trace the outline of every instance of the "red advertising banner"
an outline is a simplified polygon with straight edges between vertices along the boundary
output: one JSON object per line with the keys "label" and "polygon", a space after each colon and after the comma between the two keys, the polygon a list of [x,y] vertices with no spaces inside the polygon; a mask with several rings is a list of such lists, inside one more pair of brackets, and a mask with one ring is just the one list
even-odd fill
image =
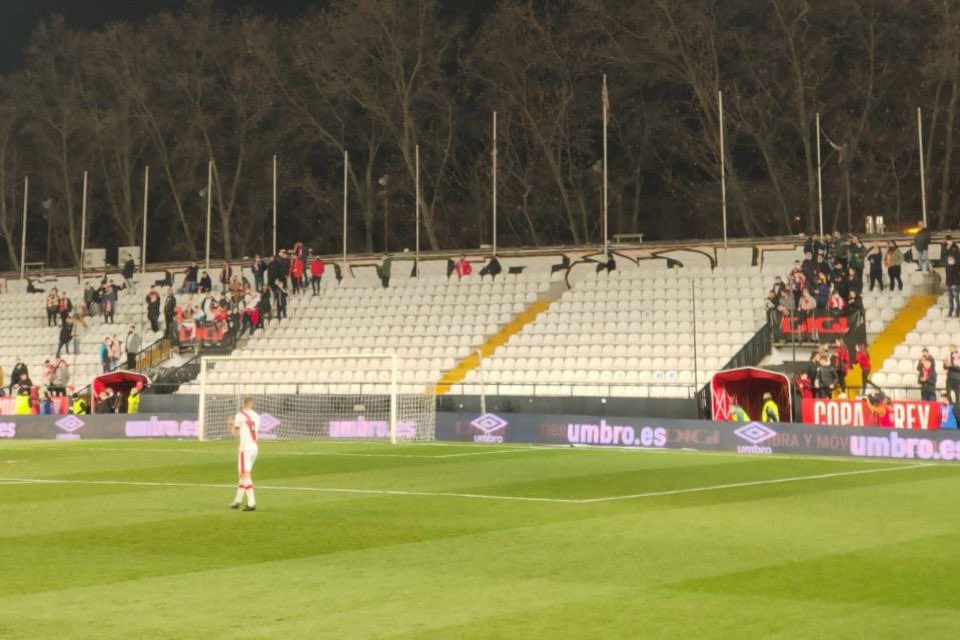
{"label": "red advertising banner", "polygon": [[941,407],[939,403],[919,401],[892,401],[883,407],[872,406],[865,400],[804,399],[802,405],[802,421],[807,424],[842,426],[875,426],[908,429],[939,429],[941,421]]}

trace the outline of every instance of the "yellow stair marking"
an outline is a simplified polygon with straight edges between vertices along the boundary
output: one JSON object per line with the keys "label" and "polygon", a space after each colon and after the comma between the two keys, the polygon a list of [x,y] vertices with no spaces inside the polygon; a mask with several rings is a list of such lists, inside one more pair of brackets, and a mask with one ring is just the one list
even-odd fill
{"label": "yellow stair marking", "polygon": [[[879,371],[882,367],[884,361],[892,355],[896,347],[903,343],[906,337],[916,326],[919,321],[924,318],[927,312],[939,299],[939,295],[917,295],[911,297],[905,306],[868,347],[873,372]],[[853,368],[855,361],[855,354],[851,352],[851,368],[846,377],[846,384],[848,389],[855,388],[860,389],[862,385],[861,372],[859,367]]]}
{"label": "yellow stair marking", "polygon": [[[496,333],[492,335],[478,348],[484,358],[488,358],[501,346],[550,307],[552,301],[539,299],[531,304],[528,308],[518,314]],[[480,365],[481,360],[475,351],[463,359],[452,369],[446,372],[441,378],[438,384],[434,386],[434,393],[441,395],[450,391],[452,385],[462,382],[468,373]]]}

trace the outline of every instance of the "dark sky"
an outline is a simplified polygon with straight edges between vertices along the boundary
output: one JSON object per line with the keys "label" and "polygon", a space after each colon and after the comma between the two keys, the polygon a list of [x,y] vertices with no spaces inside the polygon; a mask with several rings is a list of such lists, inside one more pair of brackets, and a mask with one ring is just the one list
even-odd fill
{"label": "dark sky", "polygon": [[[74,29],[95,29],[109,22],[118,21],[135,22],[150,14],[165,10],[176,10],[184,4],[184,0],[0,0],[0,71],[9,71],[18,67],[21,61],[21,52],[29,41],[31,34],[39,20],[59,13],[65,17],[70,27]],[[247,6],[260,12],[286,17],[296,15],[309,6],[317,4],[317,0],[223,0],[223,5],[229,9],[237,9]]]}

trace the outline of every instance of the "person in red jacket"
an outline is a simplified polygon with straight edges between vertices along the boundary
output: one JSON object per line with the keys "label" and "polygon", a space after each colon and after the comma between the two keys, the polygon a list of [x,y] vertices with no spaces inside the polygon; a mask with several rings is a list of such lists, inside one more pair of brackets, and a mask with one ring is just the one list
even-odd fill
{"label": "person in red jacket", "polygon": [[290,262],[290,269],[289,273],[292,281],[292,290],[294,294],[299,294],[302,290],[302,281],[304,270],[304,264],[302,258],[298,257],[294,257]]}
{"label": "person in red jacket", "polygon": [[463,254],[460,257],[455,263],[454,268],[459,280],[464,277],[472,274],[472,267]]}
{"label": "person in red jacket", "polygon": [[321,279],[325,269],[325,262],[318,256],[316,256],[310,266],[311,284],[313,296],[319,295],[320,289]]}
{"label": "person in red jacket", "polygon": [[861,389],[865,393],[867,384],[876,387],[869,379],[871,374],[872,366],[869,354],[867,349],[867,345],[863,343],[858,343],[856,346],[856,363],[860,366],[862,382]]}
{"label": "person in red jacket", "polygon": [[839,386],[842,391],[846,392],[845,377],[851,366],[851,360],[849,351],[845,344],[841,338],[837,338],[835,342],[834,357],[836,363],[837,373],[839,380]]}

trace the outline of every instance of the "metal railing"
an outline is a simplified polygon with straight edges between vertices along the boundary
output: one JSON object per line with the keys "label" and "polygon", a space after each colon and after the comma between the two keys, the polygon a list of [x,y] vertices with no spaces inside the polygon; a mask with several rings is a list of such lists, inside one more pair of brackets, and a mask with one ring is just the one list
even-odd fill
{"label": "metal railing", "polygon": [[158,366],[170,358],[175,351],[173,347],[173,342],[169,338],[165,337],[156,341],[141,351],[137,355],[137,364],[136,368],[140,370],[152,368]]}
{"label": "metal railing", "polygon": [[760,363],[762,359],[771,354],[772,346],[771,333],[768,328],[764,327],[757,331],[754,336],[743,345],[740,349],[722,368],[724,370],[742,367],[754,366]]}

